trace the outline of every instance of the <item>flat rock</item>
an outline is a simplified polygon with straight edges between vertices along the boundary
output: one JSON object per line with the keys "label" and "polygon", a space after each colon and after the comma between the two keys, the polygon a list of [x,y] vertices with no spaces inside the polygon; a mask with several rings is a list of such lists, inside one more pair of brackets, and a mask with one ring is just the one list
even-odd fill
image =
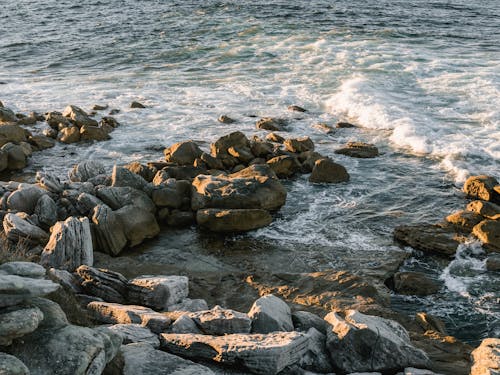
{"label": "flat rock", "polygon": [[407,225],[396,227],[394,231],[394,235],[395,239],[404,244],[412,247],[425,253],[434,254],[450,257],[454,256],[457,248],[460,243],[459,238],[452,227],[430,224],[419,224],[409,226]]}
{"label": "flat rock", "polygon": [[158,348],[160,346],[160,342],[157,334],[152,333],[151,330],[138,324],[114,324],[116,325],[106,326],[106,328],[117,333],[122,336],[122,342],[124,345],[132,343],[146,343],[150,345],[154,348]]}
{"label": "flat rock", "polygon": [[215,306],[213,309],[209,310],[190,313],[188,315],[196,324],[204,334],[213,335],[219,335],[241,333],[250,333],[252,321],[247,314],[228,309],[224,309],[219,306]]}
{"label": "flat rock", "polygon": [[345,147],[342,148],[335,151],[335,153],[357,158],[373,158],[379,156],[378,148],[372,144],[365,143],[361,142],[348,142]]}
{"label": "flat rock", "polygon": [[5,375],[28,375],[30,374],[29,370],[23,362],[17,358],[11,355],[1,352],[0,353],[0,374]]}
{"label": "flat rock", "polygon": [[188,278],[184,276],[140,276],[129,281],[128,288],[129,286],[128,298],[132,303],[147,306],[159,310],[166,310],[170,306],[178,303],[188,296],[189,291],[188,282]]}
{"label": "flat rock", "polygon": [[15,305],[34,297],[46,295],[58,289],[59,285],[49,280],[40,279],[36,279],[14,275],[0,275],[0,307]]}
{"label": "flat rock", "polygon": [[264,227],[268,225],[272,222],[272,217],[267,210],[259,209],[213,209],[206,209],[198,210],[196,216],[197,223],[202,227],[214,232],[244,232]]}
{"label": "flat rock", "polygon": [[268,333],[278,331],[291,331],[294,329],[290,307],[281,299],[271,294],[269,294],[260,298],[254,302],[248,314],[252,321],[252,333]]}
{"label": "flat rock", "polygon": [[473,375],[496,375],[500,373],[500,338],[487,338],[482,341],[479,347],[474,350],[471,354],[473,361],[473,363],[470,374]]}
{"label": "flat rock", "polygon": [[99,297],[108,302],[125,303],[128,298],[128,281],[119,273],[104,269],[100,269],[83,265],[78,267],[75,272],[79,279],[81,288],[88,294]]}
{"label": "flat rock", "polygon": [[9,309],[0,311],[0,346],[6,346],[11,345],[13,340],[21,337],[36,330],[43,317],[43,313],[37,307],[31,307],[33,308]]}
{"label": "flat rock", "polygon": [[43,278],[46,273],[46,269],[42,266],[38,264],[31,262],[17,261],[12,262],[8,262],[0,265],[0,274],[14,275],[32,278]]}
{"label": "flat rock", "polygon": [[208,306],[207,302],[203,299],[195,299],[185,298],[180,302],[176,304],[170,305],[168,308],[169,311],[187,311],[192,312],[208,310]]}
{"label": "flat rock", "polygon": [[177,318],[172,324],[170,328],[169,332],[179,334],[184,333],[203,334],[203,333],[194,321],[194,320],[190,318],[186,313]]}

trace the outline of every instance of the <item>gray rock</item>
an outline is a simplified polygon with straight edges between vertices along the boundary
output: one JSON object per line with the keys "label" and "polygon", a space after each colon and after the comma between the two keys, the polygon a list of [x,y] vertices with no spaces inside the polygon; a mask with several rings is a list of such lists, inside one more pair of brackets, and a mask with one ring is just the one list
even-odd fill
{"label": "gray rock", "polygon": [[35,207],[34,212],[37,215],[39,223],[46,228],[52,227],[57,221],[57,206],[53,199],[48,195],[42,195],[38,200]]}
{"label": "gray rock", "polygon": [[0,307],[15,305],[34,297],[46,295],[58,289],[59,285],[48,280],[28,278],[15,275],[0,275]]}
{"label": "gray rock", "polygon": [[221,209],[212,208],[208,209],[197,210],[196,219],[198,225],[205,229],[215,232],[231,233],[232,232],[243,232],[253,230],[267,226],[272,222],[272,217],[267,210],[259,209]]}
{"label": "gray rock", "polygon": [[3,223],[3,227],[8,239],[15,242],[24,241],[28,244],[36,245],[38,244],[45,245],[47,242],[49,237],[47,233],[37,226],[32,224],[18,215],[9,213],[4,216]]}
{"label": "gray rock", "polygon": [[260,374],[277,374],[288,366],[298,364],[307,352],[309,348],[309,339],[306,334],[295,332],[277,332],[266,335],[256,334],[233,334],[222,336],[212,336],[192,334],[160,334],[161,348],[175,354],[190,358],[209,360],[215,360],[226,365],[242,365],[253,373]]}
{"label": "gray rock", "polygon": [[184,205],[187,205],[189,207],[190,200],[190,196],[191,184],[189,181],[179,181],[169,178],[154,189],[152,193],[152,199],[156,206],[163,207],[176,208],[180,208]]}
{"label": "gray rock", "polygon": [[301,361],[300,366],[308,370],[317,372],[322,373],[333,373],[333,368],[328,353],[326,349],[326,336],[314,328],[308,329],[307,335],[309,339],[309,346],[308,350],[305,354]]}
{"label": "gray rock", "polygon": [[335,153],[357,158],[373,158],[378,156],[379,154],[378,148],[372,144],[365,143],[361,142],[348,142],[344,147],[335,151]]}
{"label": "gray rock", "polygon": [[86,126],[90,126],[97,127],[99,122],[89,117],[89,115],[79,107],[72,105],[68,105],[64,110],[62,114],[65,117],[69,118],[79,127]]}
{"label": "gray rock", "polygon": [[183,314],[174,321],[170,327],[170,332],[180,334],[184,333],[203,334],[203,332],[199,329],[194,320],[190,318],[187,314]]}
{"label": "gray rock", "polygon": [[15,357],[11,355],[4,353],[0,352],[0,375],[28,375],[30,374],[29,370],[24,363]]}
{"label": "gray rock", "polygon": [[65,189],[59,178],[55,173],[47,172],[40,172],[39,170],[36,174],[36,180],[39,186],[48,191],[57,194],[61,193]]}
{"label": "gray rock", "polygon": [[125,303],[127,299],[128,289],[128,280],[119,273],[104,269],[99,269],[83,265],[76,269],[76,274],[80,281],[81,288],[88,294],[99,297],[108,302]]}
{"label": "gray rock", "polygon": [[267,295],[256,300],[249,311],[248,315],[252,320],[252,333],[266,333],[278,331],[291,331],[294,329],[291,315],[291,311],[288,305],[281,299],[273,295]]}
{"label": "gray rock", "polygon": [[149,328],[152,332],[157,333],[164,332],[169,326],[172,320],[165,315],[143,306],[129,305],[123,305],[114,303],[100,302],[91,302],[87,305],[87,309],[91,311],[97,320],[104,323],[119,324],[140,324]]}
{"label": "gray rock", "polygon": [[14,262],[8,262],[0,265],[0,274],[14,275],[32,278],[42,278],[45,276],[46,272],[45,268],[38,264],[31,262],[16,261]]}
{"label": "gray rock", "polygon": [[155,213],[156,207],[152,200],[143,191],[128,187],[102,187],[97,190],[97,197],[103,201],[107,205],[114,210],[117,210],[125,206],[130,205],[140,208],[151,213]]}
{"label": "gray rock", "polygon": [[180,303],[171,305],[168,307],[168,311],[185,311],[194,312],[199,311],[208,310],[208,306],[207,302],[203,299],[196,299],[184,298]]}
{"label": "gray rock", "polygon": [[252,322],[248,315],[243,313],[228,309],[224,309],[219,306],[215,306],[213,309],[209,310],[190,313],[188,315],[196,324],[203,333],[210,335],[220,335],[238,333],[250,333]]}
{"label": "gray rock", "polygon": [[110,375],[204,375],[213,375],[214,373],[206,367],[184,359],[174,355],[154,349],[151,345],[144,343],[134,343],[122,346],[120,351],[115,360],[108,367],[106,372]]}
{"label": "gray rock", "polygon": [[474,350],[471,354],[471,356],[473,363],[470,374],[473,375],[496,375],[500,374],[500,338],[487,338],[482,341],[479,347]]}
{"label": "gray rock", "polygon": [[84,182],[99,175],[102,175],[106,173],[106,168],[101,162],[93,160],[87,160],[75,165],[69,173],[69,177],[70,181],[77,182]]}
{"label": "gray rock", "polygon": [[158,348],[160,345],[160,343],[158,335],[151,332],[151,330],[138,324],[114,324],[116,325],[106,326],[106,328],[117,333],[122,336],[122,342],[124,345],[132,343],[146,343],[150,345],[154,348]]}
{"label": "gray rock", "polygon": [[146,239],[153,238],[157,236],[160,232],[160,228],[153,213],[136,206],[127,205],[114,212],[120,223],[128,242],[128,246],[133,247],[141,243]]}
{"label": "gray rock", "polygon": [[7,207],[11,210],[24,212],[30,215],[34,213],[36,205],[40,197],[47,193],[44,190],[36,186],[28,186],[28,187],[14,191],[12,194],[10,194],[7,200]]}
{"label": "gray rock", "polygon": [[9,142],[2,146],[0,149],[7,153],[8,169],[13,170],[19,170],[25,168],[27,164],[27,157],[22,147],[19,145],[14,144]]}
{"label": "gray rock", "polygon": [[140,276],[129,281],[129,285],[128,298],[131,303],[151,307],[160,310],[166,310],[170,306],[178,303],[188,296],[189,291],[188,282],[188,278],[184,276]]}
{"label": "gray rock", "polygon": [[93,248],[90,227],[88,218],[82,218],[70,217],[63,222],[58,222],[54,225],[49,241],[43,251],[41,257],[41,263],[47,266],[72,271],[79,267],[81,264],[93,266]]}
{"label": "gray rock", "polygon": [[14,123],[18,120],[14,112],[11,110],[2,106],[0,108],[0,124],[10,123]]}
{"label": "gray rock", "polygon": [[292,321],[295,329],[300,331],[307,332],[310,328],[314,328],[321,333],[326,334],[326,330],[328,325],[322,318],[315,314],[305,311],[296,311],[292,313]]}
{"label": "gray rock", "polygon": [[139,190],[143,190],[148,184],[146,180],[140,176],[123,167],[119,167],[115,165],[112,172],[112,187],[129,187],[134,188]]}
{"label": "gray rock", "polygon": [[41,311],[43,315],[43,319],[40,323],[38,329],[41,330],[46,330],[53,331],[68,326],[69,324],[68,320],[64,312],[58,304],[52,301],[45,298],[34,298],[29,301],[30,305],[36,307]]}
{"label": "gray rock", "polygon": [[411,367],[407,367],[409,368],[405,368],[401,375],[441,375],[434,372],[426,369],[419,369]]}
{"label": "gray rock", "polygon": [[82,193],[77,197],[76,207],[82,215],[87,215],[91,212],[93,212],[94,208],[99,205],[102,205],[103,203],[100,199],[88,193]]}
{"label": "gray rock", "polygon": [[0,346],[6,346],[11,345],[13,340],[23,336],[36,330],[43,318],[43,314],[38,308],[34,307],[32,308],[10,309],[0,311]]}
{"label": "gray rock", "polygon": [[107,253],[111,255],[118,255],[124,248],[127,242],[127,237],[126,237],[120,221],[115,213],[106,205],[99,205],[94,208],[92,219],[93,224],[92,226],[96,249]]}
{"label": "gray rock", "polygon": [[74,274],[67,271],[54,268],[50,268],[48,272],[50,279],[56,282],[64,288],[76,294],[82,293],[82,290],[78,281]]}
{"label": "gray rock", "polygon": [[397,322],[379,317],[362,314],[355,310],[348,310],[344,319],[334,312],[328,314],[325,319],[331,326],[327,333],[327,347],[330,353],[331,360],[334,366],[344,372],[377,371],[385,372],[396,371],[408,367],[427,367],[429,360],[426,354],[421,350],[414,347],[411,343],[408,332]]}

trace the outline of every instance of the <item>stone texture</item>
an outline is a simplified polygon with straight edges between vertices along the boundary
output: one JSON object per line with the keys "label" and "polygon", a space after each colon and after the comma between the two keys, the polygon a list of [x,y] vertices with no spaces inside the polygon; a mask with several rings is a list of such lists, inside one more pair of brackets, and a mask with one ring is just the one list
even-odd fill
{"label": "stone texture", "polygon": [[157,334],[152,333],[151,330],[138,324],[114,324],[116,325],[106,326],[106,328],[118,334],[122,337],[122,342],[124,345],[132,343],[146,343],[150,345],[154,348],[158,348],[160,346],[160,342]]}
{"label": "stone texture", "polygon": [[69,173],[69,177],[70,181],[77,182],[84,182],[99,175],[106,174],[106,169],[102,163],[98,161],[94,160],[88,160],[78,163],[80,164],[75,165]]}
{"label": "stone texture", "polygon": [[314,149],[314,144],[312,140],[308,137],[301,137],[297,138],[293,138],[287,139],[283,142],[286,150],[293,153],[300,153],[308,151],[313,151]]}
{"label": "stone texture", "polygon": [[29,244],[36,245],[38,244],[45,245],[49,239],[49,235],[39,227],[32,224],[18,215],[10,213],[8,213],[4,216],[3,223],[3,227],[8,239],[15,242],[24,241]]}
{"label": "stone texture", "polygon": [[57,206],[53,199],[48,195],[42,195],[38,200],[35,207],[34,212],[37,215],[39,223],[45,228],[49,228],[53,226],[57,221]]}
{"label": "stone texture", "polygon": [[0,128],[0,147],[10,142],[17,143],[27,140],[28,132],[20,126],[16,125],[2,125]]}
{"label": "stone texture", "polygon": [[247,314],[228,309],[224,309],[219,306],[215,306],[213,309],[209,310],[190,313],[188,316],[192,319],[204,334],[213,335],[220,335],[238,333],[250,333],[252,321]]}
{"label": "stone texture", "polygon": [[99,269],[83,265],[76,269],[76,274],[79,279],[81,287],[88,294],[99,297],[108,302],[125,303],[128,298],[128,281],[119,273],[104,269]]}
{"label": "stone texture", "polygon": [[97,141],[102,141],[110,139],[110,137],[108,133],[105,128],[95,126],[83,125],[80,129],[80,140],[85,141],[85,140],[90,141],[94,140]]}
{"label": "stone texture", "polygon": [[94,208],[92,219],[93,238],[95,239],[96,250],[100,250],[111,255],[118,255],[124,248],[127,242],[127,238],[117,216],[110,208],[105,205],[99,205]]}
{"label": "stone texture", "polygon": [[124,233],[128,241],[128,245],[131,247],[137,246],[145,240],[156,237],[160,232],[160,228],[155,217],[152,213],[137,206],[127,205],[114,212],[122,227]]}
{"label": "stone texture", "polygon": [[0,274],[14,275],[32,278],[42,278],[45,276],[46,272],[45,268],[38,264],[30,262],[18,261],[8,262],[0,265]]}
{"label": "stone texture", "polygon": [[292,320],[290,307],[281,299],[271,294],[264,296],[255,301],[247,315],[252,319],[252,333],[268,333],[278,331],[291,331],[294,329]]}
{"label": "stone texture", "polygon": [[488,271],[500,271],[500,254],[491,254],[486,260],[486,267]]}
{"label": "stone texture", "polygon": [[31,308],[27,308],[0,310],[0,346],[7,346],[12,344],[12,340],[23,336],[36,330],[43,318],[43,314],[36,306]]}
{"label": "stone texture", "polygon": [[272,158],[266,162],[276,174],[280,178],[289,178],[296,174],[301,169],[301,165],[297,158],[293,156],[285,155],[281,155]]}
{"label": "stone texture", "polygon": [[15,357],[11,355],[4,353],[0,352],[0,375],[28,375],[30,374],[29,370],[24,363]]}
{"label": "stone texture", "polygon": [[496,203],[500,203],[500,194],[495,190],[495,186],[499,185],[498,181],[494,177],[483,175],[477,176],[472,176],[468,178],[464,184],[463,190],[468,197],[481,200],[494,202]]}
{"label": "stone texture", "polygon": [[14,275],[0,275],[0,307],[15,305],[34,297],[46,295],[58,289],[59,285],[48,280],[30,278]]}
{"label": "stone texture", "polygon": [[272,221],[272,217],[268,211],[261,209],[205,209],[197,211],[196,218],[197,223],[202,227],[214,232],[242,232],[257,229],[269,225]]}
{"label": "stone texture", "polygon": [[378,149],[372,144],[365,143],[361,142],[348,142],[345,147],[342,148],[335,151],[335,153],[357,158],[373,158],[379,155]]}
{"label": "stone texture", "polygon": [[430,224],[419,224],[410,226],[404,225],[395,228],[394,233],[395,239],[401,242],[425,253],[435,254],[450,257],[454,256],[460,241],[452,227]]}
{"label": "stone texture", "polygon": [[198,145],[192,141],[186,141],[182,142],[176,143],[169,147],[164,150],[165,160],[168,162],[176,163],[180,165],[192,165],[196,159],[201,156],[202,152]]}
{"label": "stone texture", "polygon": [[78,127],[74,126],[70,126],[64,128],[60,130],[57,137],[60,142],[68,144],[75,143],[80,141],[80,131]]}
{"label": "stone texture", "polygon": [[128,168],[121,167],[114,165],[111,178],[112,180],[112,187],[129,187],[140,190],[144,190],[148,184],[146,180],[145,180],[139,175],[132,172]]}
{"label": "stone texture", "polygon": [[41,196],[45,195],[46,191],[36,186],[28,186],[28,187],[21,189],[15,191],[10,194],[7,200],[7,207],[11,210],[24,212],[28,214],[33,214],[35,210],[36,205]]}
{"label": "stone texture", "polygon": [[434,281],[428,278],[425,274],[416,272],[398,272],[393,276],[394,282],[394,289],[398,294],[413,295],[424,296],[434,294],[440,289],[440,285]]}
{"label": "stone texture", "polygon": [[472,232],[473,227],[478,224],[483,220],[482,216],[474,212],[465,210],[461,210],[451,214],[446,217],[446,221],[454,226],[457,230],[461,232],[468,233]]}
{"label": "stone texture", "polygon": [[349,181],[350,177],[346,169],[342,165],[338,164],[327,158],[322,158],[315,161],[309,181],[315,183],[337,183]]}
{"label": "stone texture", "polygon": [[208,306],[207,302],[203,299],[194,299],[186,298],[177,304],[170,305],[168,308],[169,311],[187,311],[192,312],[208,310]]}
{"label": "stone texture", "polygon": [[292,313],[292,320],[295,330],[306,332],[311,328],[314,328],[321,333],[326,334],[328,324],[322,318],[315,314],[305,311],[296,311]]}
{"label": "stone texture", "polygon": [[184,276],[140,276],[129,281],[129,287],[128,298],[132,303],[147,306],[159,310],[166,309],[170,306],[180,302],[187,297],[189,292],[188,283],[188,278]]}
{"label": "stone texture", "polygon": [[27,163],[27,156],[22,146],[15,144],[9,142],[2,146],[1,149],[2,151],[7,153],[7,157],[8,169],[13,170],[20,170],[26,167]]}
{"label": "stone texture", "polygon": [[65,117],[69,118],[79,127],[86,126],[90,126],[97,127],[98,125],[97,121],[89,117],[87,113],[78,107],[73,105],[68,105],[64,110],[62,114]]}
{"label": "stone texture", "polygon": [[482,341],[479,347],[474,350],[471,355],[473,360],[473,363],[470,374],[473,375],[495,375],[500,374],[500,338],[487,338]]}
{"label": "stone texture", "polygon": [[286,123],[287,122],[283,119],[282,119],[266,117],[261,119],[256,122],[256,128],[259,129],[271,131],[285,131]]}
{"label": "stone texture", "polygon": [[477,200],[472,202],[467,205],[467,210],[474,212],[478,214],[483,217],[493,220],[500,220],[500,205],[493,203],[485,201],[481,201]]}
{"label": "stone texture", "polygon": [[184,333],[203,334],[203,333],[193,320],[186,313],[177,318],[172,324],[170,328],[170,332],[180,334]]}
{"label": "stone texture", "polygon": [[492,220],[487,220],[482,221],[473,228],[473,233],[486,247],[487,251],[496,252],[500,252],[500,221]]}
{"label": "stone texture", "polygon": [[131,205],[154,214],[156,211],[156,206],[146,193],[137,189],[129,187],[109,187],[99,187],[96,193],[98,198],[100,199],[113,210],[117,210],[128,205]]}

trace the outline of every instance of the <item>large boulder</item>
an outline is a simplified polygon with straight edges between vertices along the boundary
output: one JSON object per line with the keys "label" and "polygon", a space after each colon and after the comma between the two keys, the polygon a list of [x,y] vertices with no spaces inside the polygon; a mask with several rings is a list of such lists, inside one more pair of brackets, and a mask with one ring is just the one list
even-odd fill
{"label": "large boulder", "polygon": [[112,173],[112,187],[129,187],[140,190],[144,190],[148,184],[146,180],[145,180],[139,175],[132,172],[128,168],[121,167],[114,165]]}
{"label": "large boulder", "polygon": [[473,361],[473,365],[470,374],[473,375],[495,375],[500,374],[500,338],[487,338],[482,341],[479,347],[474,350],[471,354]]}
{"label": "large boulder", "polygon": [[155,188],[152,193],[152,199],[156,206],[163,207],[167,207],[177,209],[183,207],[190,207],[191,182],[184,180],[177,180],[169,178],[164,181]]}
{"label": "large boulder", "polygon": [[488,251],[496,252],[500,252],[500,221],[496,220],[491,220],[487,219],[474,226],[472,233],[484,244],[485,244]]}
{"label": "large boulder", "polygon": [[28,156],[25,151],[21,145],[14,144],[9,142],[5,144],[0,149],[7,154],[8,165],[8,169],[13,170],[19,170],[25,168],[27,164],[27,160]]}
{"label": "large boulder", "polygon": [[117,187],[105,186],[98,188],[96,193],[98,198],[113,210],[118,210],[123,207],[130,205],[154,214],[156,211],[156,206],[146,193],[140,190],[130,187]]}
{"label": "large boulder", "polygon": [[271,158],[267,163],[279,178],[287,178],[291,177],[301,169],[301,165],[297,158],[293,156],[285,155],[282,155]]}
{"label": "large boulder", "polygon": [[118,209],[115,213],[122,227],[124,233],[128,241],[129,246],[132,247],[136,246],[141,243],[146,239],[153,238],[157,236],[160,232],[160,228],[154,215],[150,212],[136,206],[128,205]]}
{"label": "large boulder", "polygon": [[213,232],[242,232],[257,229],[269,225],[272,221],[272,217],[267,210],[259,209],[203,209],[197,211],[196,218],[198,225]]}
{"label": "large boulder", "polygon": [[5,375],[29,375],[30,371],[29,370],[24,363],[14,356],[1,352],[0,353],[0,374]]}
{"label": "large boulder", "polygon": [[417,250],[423,251],[424,253],[435,254],[448,257],[453,257],[460,242],[460,240],[452,226],[447,226],[431,224],[420,224],[416,225],[405,225],[394,228],[394,238],[404,244],[412,247]]}
{"label": "large boulder", "polygon": [[96,249],[107,253],[114,256],[119,254],[123,249],[127,243],[127,239],[121,221],[115,213],[107,205],[99,205],[94,208],[92,216],[92,231]]}
{"label": "large boulder", "polygon": [[301,137],[297,138],[292,138],[286,139],[283,143],[285,147],[286,150],[293,153],[300,153],[308,151],[313,151],[314,149],[314,144],[312,140],[308,137]]}
{"label": "large boulder", "polygon": [[93,296],[99,297],[108,302],[125,303],[128,298],[128,282],[126,278],[119,273],[104,269],[99,269],[85,265],[82,265],[76,269],[76,274],[78,277],[81,288],[87,293]]}
{"label": "large boulder", "polygon": [[378,371],[383,372],[395,372],[411,366],[425,369],[429,364],[429,359],[423,351],[414,347],[411,343],[408,332],[397,322],[379,317],[366,315],[354,310],[348,310],[343,318],[334,312],[328,314],[325,319],[331,326],[327,333],[327,347],[330,353],[331,360],[335,367],[346,373]]}
{"label": "large boulder", "polygon": [[24,212],[30,215],[34,213],[36,205],[38,201],[42,196],[46,194],[46,191],[38,186],[29,185],[26,187],[12,192],[7,199],[7,206],[10,210]]}
{"label": "large boulder", "polygon": [[84,141],[86,140],[91,141],[93,140],[98,141],[102,141],[110,139],[109,132],[105,129],[101,127],[87,125],[83,125],[80,129],[80,140]]}
{"label": "large boulder", "polygon": [[75,143],[80,141],[80,129],[76,126],[69,126],[61,129],[58,134],[57,137],[58,140],[63,143],[70,144]]}
{"label": "large boulder", "polygon": [[38,244],[45,245],[49,238],[48,233],[30,222],[20,214],[7,213],[4,217],[3,222],[3,228],[8,239],[14,242],[24,241],[29,244],[36,245]]}
{"label": "large boulder", "polygon": [[8,262],[0,265],[0,274],[14,275],[38,279],[44,278],[46,271],[44,267],[36,263],[20,261],[14,261],[12,262]]}
{"label": "large boulder", "polygon": [[480,223],[483,219],[483,217],[475,212],[464,210],[454,212],[446,217],[446,221],[454,226],[457,231],[462,232],[467,234],[471,232],[474,226]]}
{"label": "large boulder", "polygon": [[286,120],[278,118],[265,117],[260,119],[256,122],[256,128],[259,129],[275,132],[273,131],[286,131],[286,127],[287,123]]}
{"label": "large boulder", "polygon": [[481,200],[495,202],[500,204],[500,193],[495,190],[495,186],[499,185],[498,181],[494,177],[483,175],[477,176],[472,176],[468,178],[464,184],[463,190],[468,197]]}
{"label": "large boulder", "polygon": [[467,205],[467,210],[474,212],[483,217],[493,220],[500,220],[500,205],[490,202],[477,200],[472,202]]}
{"label": "large boulder", "polygon": [[80,108],[76,106],[72,105],[68,105],[63,111],[62,115],[70,119],[80,128],[84,126],[90,126],[97,127],[99,122],[89,117],[87,113]]}
{"label": "large boulder", "polygon": [[[239,162],[237,158],[230,154],[229,150],[232,148],[234,153],[238,150],[244,150],[249,152],[250,148],[250,142],[246,136],[241,132],[237,131],[224,136],[220,138],[215,142],[211,146],[211,156],[221,161],[224,167],[231,168],[238,164]],[[215,169],[221,169],[220,167]]]}
{"label": "large boulder", "polygon": [[252,333],[268,333],[278,331],[292,331],[294,328],[290,308],[283,300],[271,294],[262,297],[256,300],[247,315],[252,319]]}
{"label": "large boulder", "polygon": [[101,162],[94,160],[87,160],[75,165],[69,173],[69,177],[70,181],[75,182],[84,182],[99,175],[105,174],[106,170],[105,166]]}
{"label": "large boulder", "polygon": [[1,108],[0,106],[0,125],[12,123],[17,123],[18,119],[13,111],[9,109],[2,106]]}
{"label": "large boulder", "polygon": [[4,310],[0,310],[0,346],[6,346],[11,345],[13,340],[21,337],[36,330],[43,317],[41,310],[36,307],[26,307],[21,309],[13,308]]}
{"label": "large boulder", "polygon": [[177,304],[187,297],[189,292],[188,283],[188,278],[184,276],[140,276],[129,281],[128,288],[128,298],[131,303],[150,307],[159,310],[166,310],[171,305]]}
{"label": "large boulder", "polygon": [[165,159],[167,163],[168,162],[175,163],[181,165],[192,165],[196,159],[202,155],[202,151],[196,143],[192,141],[183,141],[185,142],[176,143],[169,147],[164,150]]}
{"label": "large boulder", "polygon": [[316,160],[313,167],[312,172],[309,178],[309,181],[315,183],[337,183],[349,181],[350,177],[346,169],[341,165],[334,162],[328,158],[321,158]]}
{"label": "large boulder", "polygon": [[157,334],[152,333],[150,329],[142,326],[138,324],[117,324],[109,326],[104,326],[108,329],[119,334],[122,338],[122,344],[137,343],[146,343],[150,345],[155,348],[158,348],[160,345],[159,338]]}
{"label": "large boulder", "polygon": [[204,334],[211,335],[220,335],[240,333],[250,333],[251,327],[251,320],[247,314],[228,309],[224,309],[219,306],[215,306],[214,309],[190,313],[188,317],[194,321],[197,326]]}
{"label": "large boulder", "polygon": [[57,221],[58,216],[57,215],[57,206],[53,199],[48,195],[42,195],[38,200],[35,207],[34,212],[36,215],[41,226],[45,229],[52,227]]}
{"label": "large boulder", "polygon": [[16,305],[36,297],[48,294],[58,289],[59,285],[49,280],[37,279],[15,275],[0,275],[0,307],[11,306]]}
{"label": "large boulder", "polygon": [[26,141],[29,134],[26,130],[21,127],[17,125],[2,125],[0,128],[0,147],[10,142],[14,143],[18,143]]}
{"label": "large boulder", "polygon": [[428,278],[425,274],[417,272],[396,272],[393,277],[394,285],[394,289],[397,293],[407,295],[413,295],[424,296],[436,293],[440,289],[440,285],[436,282]]}

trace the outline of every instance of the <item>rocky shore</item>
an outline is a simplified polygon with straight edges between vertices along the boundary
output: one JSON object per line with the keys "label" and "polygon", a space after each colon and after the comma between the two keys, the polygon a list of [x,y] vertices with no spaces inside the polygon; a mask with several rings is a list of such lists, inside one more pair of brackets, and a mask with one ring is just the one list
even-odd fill
{"label": "rocky shore", "polygon": [[[94,159],[72,166],[66,181],[51,173],[37,172],[35,183],[0,182],[0,209],[4,237],[0,270],[0,373],[13,374],[272,374],[353,373],[412,374],[493,374],[499,370],[500,339],[488,338],[475,349],[446,334],[442,321],[424,312],[409,317],[390,310],[389,287],[399,294],[426,295],[434,293],[440,288],[423,274],[397,271],[403,258],[395,261],[389,270],[356,275],[344,270],[302,273],[253,272],[249,274],[225,274],[225,287],[190,274],[144,275],[130,278],[116,271],[121,257],[131,248],[159,235],[162,228],[198,226],[202,232],[227,234],[249,231],[268,226],[286,201],[287,193],[283,180],[306,173],[310,184],[348,184],[350,177],[345,167],[315,151],[315,145],[309,137],[286,137],[287,121],[277,118],[261,118],[255,128],[269,131],[265,139],[235,131],[216,139],[206,151],[190,139],[165,148],[162,161],[116,165],[110,170]],[[396,240],[426,254],[453,257],[460,242],[472,235],[481,241],[488,253],[487,268],[498,272],[500,244],[500,184],[491,176],[473,176],[464,185],[464,194],[472,200],[465,210],[449,215],[444,223],[397,227],[394,234]],[[107,115],[98,121],[77,106],[69,106],[61,113],[18,115],[0,104],[1,165],[10,170],[23,169],[32,151],[57,142],[104,141],[119,122]],[[363,159],[380,156],[376,145],[352,141],[335,153]],[[25,127],[37,122],[46,122],[45,135],[32,134]],[[246,302],[237,306],[228,305],[224,294],[239,293]],[[37,263],[7,261],[20,255]],[[228,124],[234,121],[226,115],[218,120]],[[289,111],[304,112],[305,108],[290,106]],[[338,128],[349,129],[350,123],[340,122]],[[328,125],[318,124],[322,131],[329,132]],[[132,103],[132,108],[141,109],[140,103]],[[123,268],[135,266],[126,260]],[[96,106],[98,112],[107,107]]]}

